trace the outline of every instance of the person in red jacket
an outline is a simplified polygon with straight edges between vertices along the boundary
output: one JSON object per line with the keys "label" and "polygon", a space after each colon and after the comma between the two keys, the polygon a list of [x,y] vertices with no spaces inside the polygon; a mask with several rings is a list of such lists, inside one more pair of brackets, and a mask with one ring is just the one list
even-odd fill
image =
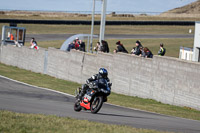
{"label": "person in red jacket", "polygon": [[78,50],[79,50],[79,46],[80,46],[79,42],[79,38],[77,38],[73,41],[75,41],[75,49]]}
{"label": "person in red jacket", "polygon": [[8,32],[8,37],[10,40],[14,40],[14,37],[12,33]]}

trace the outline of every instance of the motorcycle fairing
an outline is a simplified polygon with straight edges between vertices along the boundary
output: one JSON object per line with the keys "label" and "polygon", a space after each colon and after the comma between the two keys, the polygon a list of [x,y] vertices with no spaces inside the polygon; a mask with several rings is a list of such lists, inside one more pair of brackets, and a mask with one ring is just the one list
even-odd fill
{"label": "motorcycle fairing", "polygon": [[[80,105],[88,110],[90,110],[90,102],[86,102],[87,101],[89,100],[84,99],[84,101],[81,101]],[[83,102],[85,101],[86,103]]]}

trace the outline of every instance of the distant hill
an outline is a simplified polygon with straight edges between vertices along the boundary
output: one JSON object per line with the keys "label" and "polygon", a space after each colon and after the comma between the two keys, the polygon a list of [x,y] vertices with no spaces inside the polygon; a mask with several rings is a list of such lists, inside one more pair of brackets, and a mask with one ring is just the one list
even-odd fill
{"label": "distant hill", "polygon": [[200,15],[200,0],[197,1],[192,3],[184,6],[183,7],[179,7],[168,11],[161,14],[160,16],[168,16],[166,15],[172,16],[177,15],[175,16],[179,15],[180,17],[184,16],[191,17],[199,17]]}

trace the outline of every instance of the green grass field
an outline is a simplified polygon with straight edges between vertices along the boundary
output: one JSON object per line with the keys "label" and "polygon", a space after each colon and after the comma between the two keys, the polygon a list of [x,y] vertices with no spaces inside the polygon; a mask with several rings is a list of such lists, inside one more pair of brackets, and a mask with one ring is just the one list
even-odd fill
{"label": "green grass field", "polygon": [[7,111],[0,111],[0,132],[3,133],[125,133],[123,132],[130,133],[169,133],[167,132],[162,132],[153,130],[139,129],[134,128],[127,126],[118,125],[104,124],[99,123],[95,122],[90,122],[86,120],[78,120],[70,118],[64,117],[50,116],[31,114],[27,114],[15,113]]}
{"label": "green grass field", "polygon": [[[125,25],[117,26],[107,25],[105,30],[105,34],[189,34],[189,29],[193,29],[191,30],[194,31],[194,26],[156,26],[148,25],[150,26],[131,25]],[[18,27],[26,27],[27,31],[27,34],[90,34],[91,32],[91,26],[89,25],[51,25],[33,24],[18,24]],[[99,25],[95,25],[94,28],[94,34],[99,34],[100,27]],[[2,23],[0,26],[3,25]]]}

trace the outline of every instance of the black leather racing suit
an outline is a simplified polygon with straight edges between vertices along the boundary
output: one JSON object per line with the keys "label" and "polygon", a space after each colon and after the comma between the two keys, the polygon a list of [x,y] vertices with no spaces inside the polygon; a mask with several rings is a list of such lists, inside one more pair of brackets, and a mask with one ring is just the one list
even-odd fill
{"label": "black leather racing suit", "polygon": [[[95,74],[97,75],[94,75],[88,79],[86,81],[87,84],[83,84],[82,86],[82,90],[80,94],[78,99],[80,100],[82,97],[83,95],[84,97],[84,93],[85,94],[87,89],[89,89],[89,88],[88,84],[94,81],[98,81],[97,82],[101,80],[101,79],[105,79],[106,80],[108,85],[109,85],[110,88],[111,86],[110,79],[108,77],[104,78],[99,74]],[[107,86],[105,83],[104,85],[100,85],[103,86]]]}

